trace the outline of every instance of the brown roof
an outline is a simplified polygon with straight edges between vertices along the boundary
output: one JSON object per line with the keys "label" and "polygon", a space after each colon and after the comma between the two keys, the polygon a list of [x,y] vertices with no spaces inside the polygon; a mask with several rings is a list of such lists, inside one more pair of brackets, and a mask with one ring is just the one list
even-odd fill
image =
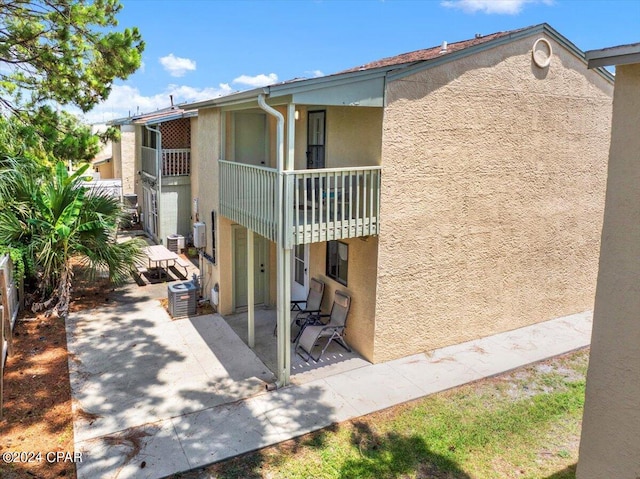
{"label": "brown roof", "polygon": [[450,53],[458,51],[474,46],[482,44],[495,39],[507,36],[525,29],[519,29],[503,32],[499,32],[483,36],[477,36],[472,39],[447,44],[446,53],[441,53],[442,49],[442,45],[426,49],[418,50],[390,57],[385,58],[339,72],[344,73],[354,72],[397,65],[414,63],[434,59]]}

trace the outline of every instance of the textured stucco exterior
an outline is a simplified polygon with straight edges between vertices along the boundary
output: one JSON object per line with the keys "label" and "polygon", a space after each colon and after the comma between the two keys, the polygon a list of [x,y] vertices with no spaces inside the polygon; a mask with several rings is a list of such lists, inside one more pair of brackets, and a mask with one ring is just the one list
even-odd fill
{"label": "textured stucco exterior", "polygon": [[553,57],[550,67],[541,70],[532,63],[531,48],[537,37],[529,37],[429,68],[387,83],[382,139],[382,187],[381,208],[382,228],[379,240],[373,361],[380,362],[593,308],[604,199],[611,104],[612,84],[551,38]]}
{"label": "textured stucco exterior", "polygon": [[605,209],[594,312],[594,318],[580,451],[577,473],[578,479],[597,479],[606,478],[637,479],[640,475],[640,137],[640,63],[616,67],[615,90]]}
{"label": "textured stucco exterior", "polygon": [[[218,211],[219,200],[218,193],[218,166],[217,161],[220,157],[221,115],[217,108],[199,110],[197,120],[191,119],[191,159],[192,163],[191,188],[192,199],[197,199],[198,205],[198,220],[205,222],[207,233],[205,250],[210,256],[212,252],[211,225],[211,211]],[[220,286],[219,311],[229,312],[225,307],[231,302],[231,280],[230,275],[221,277],[220,265],[224,264],[230,254],[230,221],[217,214],[218,221],[217,256],[216,266],[206,259],[202,260],[202,290],[205,297],[209,298],[211,289],[217,282]]]}
{"label": "textured stucco exterior", "polygon": [[371,237],[340,240],[348,245],[348,274],[346,286],[326,276],[326,260],[327,242],[316,243],[310,244],[310,262],[309,267],[310,277],[319,278],[326,283],[322,310],[330,312],[336,290],[349,293],[352,300],[347,324],[346,337],[348,344],[365,358],[372,361],[374,353],[374,324],[376,288],[376,260],[378,253],[378,237]]}

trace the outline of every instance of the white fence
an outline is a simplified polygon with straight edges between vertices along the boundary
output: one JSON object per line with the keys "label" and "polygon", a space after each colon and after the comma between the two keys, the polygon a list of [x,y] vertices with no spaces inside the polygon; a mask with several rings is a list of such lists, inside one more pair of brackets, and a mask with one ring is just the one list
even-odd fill
{"label": "white fence", "polygon": [[3,382],[5,363],[7,356],[13,353],[12,341],[14,328],[19,308],[18,289],[13,277],[13,265],[9,255],[5,255],[0,258],[0,314],[1,332],[0,339],[2,346],[0,361],[0,420],[3,416],[2,409],[4,388]]}

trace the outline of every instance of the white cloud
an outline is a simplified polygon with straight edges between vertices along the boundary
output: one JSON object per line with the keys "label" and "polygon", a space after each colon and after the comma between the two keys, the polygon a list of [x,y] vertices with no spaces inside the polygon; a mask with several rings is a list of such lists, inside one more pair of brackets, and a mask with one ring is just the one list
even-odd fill
{"label": "white cloud", "polygon": [[261,74],[254,76],[242,75],[234,79],[232,83],[237,83],[247,85],[253,87],[259,87],[269,85],[277,82],[278,77],[275,73],[271,73],[267,75]]}
{"label": "white cloud", "polygon": [[324,73],[320,70],[313,70],[311,71],[305,71],[305,74],[307,74],[314,78],[320,77],[324,76]]}
{"label": "white cloud", "polygon": [[471,13],[482,12],[488,14],[502,14],[515,15],[521,12],[523,8],[526,4],[539,3],[543,3],[550,6],[553,2],[552,0],[446,0],[441,2],[441,5],[445,7],[459,9],[466,13]]}
{"label": "white cloud", "polygon": [[181,77],[185,75],[189,71],[196,71],[196,62],[190,59],[186,58],[176,57],[172,52],[168,55],[160,58],[159,61],[164,68],[171,76],[176,77]]}
{"label": "white cloud", "polygon": [[232,93],[233,89],[226,83],[221,83],[218,87],[196,88],[185,85],[170,84],[160,93],[150,96],[143,96],[137,88],[127,85],[114,85],[108,99],[95,107],[92,111],[82,115],[78,109],[66,108],[71,112],[82,117],[87,123],[103,123],[115,119],[143,113],[150,113],[159,109],[170,107],[170,100],[169,95],[173,95],[174,104],[187,103],[210,99]]}

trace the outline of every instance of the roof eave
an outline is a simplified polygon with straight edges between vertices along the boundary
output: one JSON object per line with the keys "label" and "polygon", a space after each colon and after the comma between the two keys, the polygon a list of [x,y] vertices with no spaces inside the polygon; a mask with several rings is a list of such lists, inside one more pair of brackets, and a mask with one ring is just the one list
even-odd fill
{"label": "roof eave", "polygon": [[321,88],[326,88],[369,79],[376,77],[384,77],[388,72],[414,64],[415,62],[394,65],[359,71],[343,73],[339,73],[320,77],[280,83],[246,91],[223,96],[208,100],[187,104],[180,104],[179,107],[188,110],[194,110],[203,108],[222,107],[252,102],[256,100],[259,94],[264,94],[270,98],[276,98]]}
{"label": "roof eave", "polygon": [[596,50],[592,50],[585,52],[585,57],[588,63],[588,68],[595,68],[599,67],[640,63],[640,43],[633,44],[623,45]]}

